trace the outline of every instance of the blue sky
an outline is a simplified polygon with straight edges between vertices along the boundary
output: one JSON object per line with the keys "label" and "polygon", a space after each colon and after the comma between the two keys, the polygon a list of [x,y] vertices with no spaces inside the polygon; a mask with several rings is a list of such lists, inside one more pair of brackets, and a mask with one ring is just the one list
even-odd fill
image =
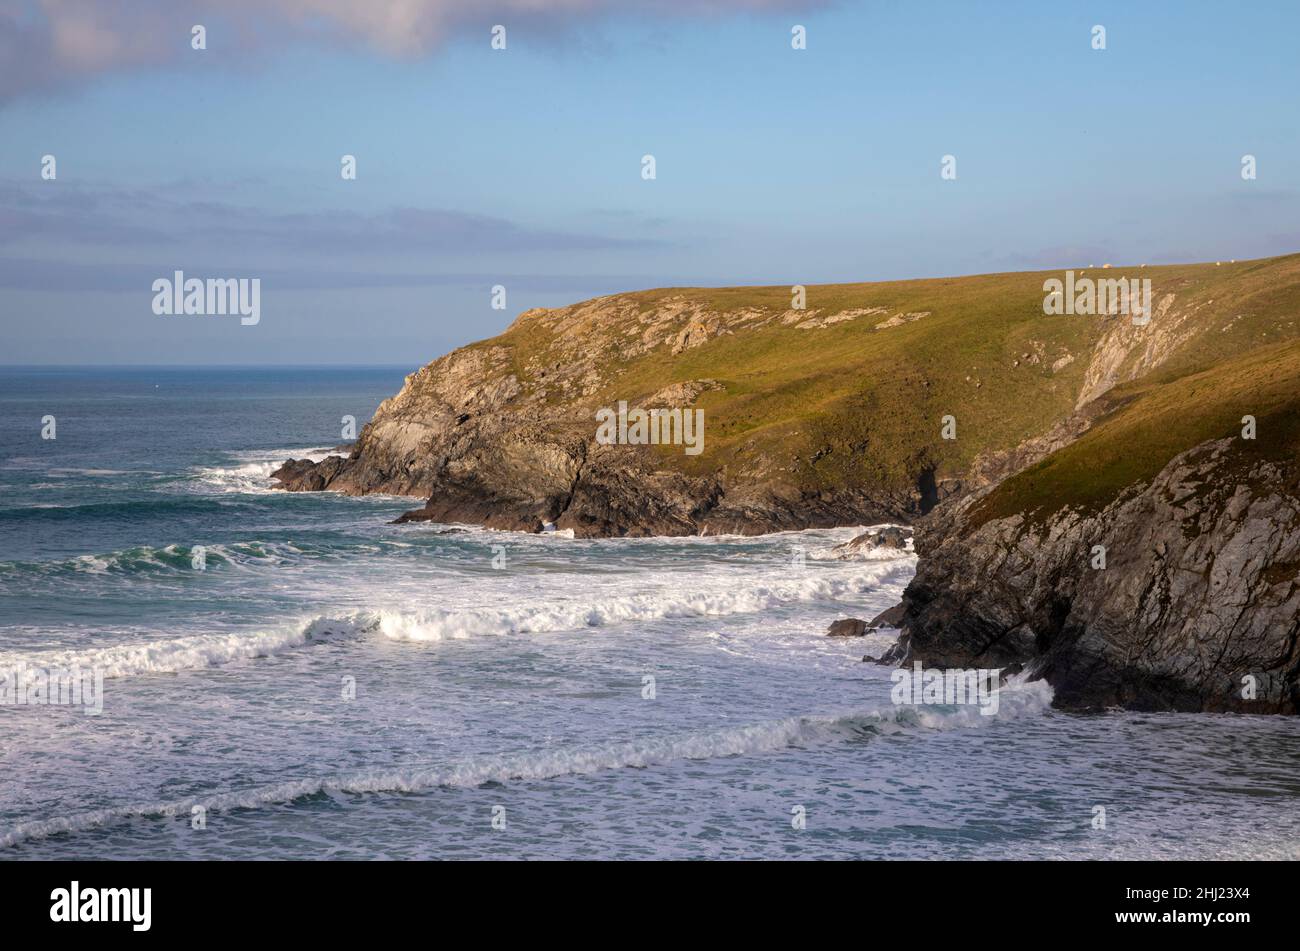
{"label": "blue sky", "polygon": [[[1239,259],[1300,250],[1300,69],[1293,51],[1300,5],[1175,2],[909,2],[646,4],[574,0],[462,4],[439,0],[360,4],[329,0],[90,4],[0,0],[0,306],[6,363],[423,363],[457,345],[497,333],[521,310],[652,286],[853,281],[1099,264]],[[195,277],[261,277],[262,322],[155,316],[150,283],[179,269]],[[207,25],[207,50],[190,50],[190,23]],[[507,50],[490,49],[490,26],[507,26]],[[807,50],[790,49],[791,25],[807,26]],[[357,180],[339,177],[341,155],[357,156]],[[491,285],[507,287],[507,310],[490,309]],[[42,155],[57,157],[57,180],[40,179]],[[943,155],[957,156],[957,180],[940,179]],[[1257,156],[1258,179],[1241,179],[1244,154]],[[641,155],[655,155],[657,179],[641,179]],[[1106,26],[1106,50],[1091,49],[1092,25]]]}

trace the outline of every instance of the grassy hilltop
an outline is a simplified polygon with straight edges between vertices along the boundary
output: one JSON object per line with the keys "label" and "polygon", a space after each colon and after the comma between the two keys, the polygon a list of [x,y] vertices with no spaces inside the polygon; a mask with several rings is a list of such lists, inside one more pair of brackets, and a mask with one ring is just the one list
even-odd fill
{"label": "grassy hilltop", "polygon": [[[1133,328],[1124,317],[1043,314],[1043,282],[1061,271],[806,287],[806,311],[792,311],[790,287],[667,288],[621,295],[556,310],[528,312],[502,335],[474,346],[510,348],[512,367],[526,389],[543,390],[555,411],[644,400],[669,384],[710,379],[721,386],[698,395],[707,419],[707,452],[698,458],[660,449],[660,464],[698,472],[761,467],[802,489],[834,491],[850,487],[905,489],[927,468],[940,480],[964,478],[977,457],[1013,448],[1073,414],[1086,386],[1101,391],[1097,376],[1114,378],[1115,388],[1101,396],[1102,422],[1079,443],[1023,477],[993,507],[1098,499],[1132,480],[1150,476],[1182,448],[1232,429],[1248,411],[1261,420],[1260,451],[1284,451],[1280,427],[1295,409],[1297,320],[1300,316],[1300,254],[1250,262],[1076,270],[1077,276],[1150,278],[1158,314],[1146,328]],[[576,348],[588,356],[596,370],[586,392],[547,385],[572,364]],[[686,348],[675,348],[673,335],[694,324],[702,329]],[[940,439],[942,416],[957,418],[957,440]],[[639,347],[647,326],[663,338],[655,346]]]}
{"label": "grassy hilltop", "polygon": [[[1122,315],[1045,315],[1044,282],[1061,271],[806,287],[805,308],[793,309],[791,287],[667,288],[608,296],[564,307],[526,311],[502,334],[454,351],[415,372],[364,429],[350,459],[296,464],[280,476],[287,489],[401,493],[429,499],[416,517],[530,530],[549,521],[587,535],[753,532],[919,516],[949,496],[1003,482],[981,505],[986,518],[1024,509],[1049,514],[1065,505],[1098,506],[1133,481],[1151,478],[1172,456],[1206,439],[1240,430],[1242,415],[1255,415],[1261,431],[1251,453],[1293,452],[1300,309],[1300,254],[1260,261],[1079,269],[1076,279],[1150,279],[1152,315],[1145,327]],[[597,445],[595,412],[624,401],[631,407],[698,407],[705,413],[703,453],[687,456],[680,446]],[[942,438],[946,416],[955,419],[956,439]]]}

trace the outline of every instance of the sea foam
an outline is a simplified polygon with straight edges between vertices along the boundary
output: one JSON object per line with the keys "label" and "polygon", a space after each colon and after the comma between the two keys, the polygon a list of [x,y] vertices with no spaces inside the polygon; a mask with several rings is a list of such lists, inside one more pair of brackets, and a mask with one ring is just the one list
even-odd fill
{"label": "sea foam", "polygon": [[716,580],[693,589],[663,585],[646,594],[616,595],[600,598],[578,598],[494,608],[396,610],[382,609],[290,620],[264,631],[200,634],[71,651],[45,651],[21,655],[0,652],[0,663],[24,663],[49,668],[78,666],[99,668],[110,678],[207,668],[278,653],[332,637],[380,635],[393,640],[428,642],[484,636],[573,632],[665,618],[720,617],[756,613],[793,603],[850,599],[904,583],[912,571],[911,561],[872,565],[854,573],[836,577],[814,576],[784,580]]}
{"label": "sea foam", "polygon": [[793,748],[866,739],[883,734],[987,727],[992,722],[1042,714],[1050,707],[1052,692],[1046,683],[1013,680],[1003,691],[998,716],[985,718],[969,707],[896,707],[830,716],[799,716],[752,725],[580,747],[469,759],[444,766],[367,770],[334,776],[306,778],[191,800],[119,806],[22,823],[0,834],[0,849],[58,833],[72,833],[131,818],[164,818],[190,815],[196,805],[209,812],[258,808],[327,793],[362,794],[421,793],[445,787],[474,788],[490,782],[501,783],[537,781],[614,769],[656,767],[679,761],[770,754]]}

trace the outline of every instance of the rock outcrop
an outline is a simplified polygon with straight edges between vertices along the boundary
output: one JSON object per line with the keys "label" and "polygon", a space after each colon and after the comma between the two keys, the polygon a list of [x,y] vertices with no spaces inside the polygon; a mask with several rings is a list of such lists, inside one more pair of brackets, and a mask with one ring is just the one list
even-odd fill
{"label": "rock outcrop", "polygon": [[1284,713],[1300,712],[1300,499],[1294,465],[1242,458],[1240,440],[1222,439],[1204,443],[1175,457],[1149,484],[1136,486],[1098,512],[1086,514],[1066,509],[1040,521],[1024,513],[982,522],[977,515],[985,489],[933,513],[917,531],[918,571],[905,593],[900,648],[889,659],[947,667],[1003,667],[1018,663],[1052,683],[1058,706],[1088,710],[1120,705],[1131,709]]}
{"label": "rock outcrop", "polygon": [[831,623],[827,631],[827,637],[864,637],[868,630],[867,622],[861,619],[853,618],[838,619]]}
{"label": "rock outcrop", "polygon": [[[331,456],[320,462],[289,460],[271,475],[279,488],[291,491],[336,491],[348,494],[386,493],[427,498],[424,506],[406,513],[399,521],[463,522],[505,530],[538,531],[547,523],[581,537],[757,533],[875,521],[904,520],[921,510],[920,492],[856,491],[829,494],[782,479],[775,461],[756,457],[750,469],[695,474],[670,464],[654,446],[603,445],[593,441],[595,401],[556,404],[547,399],[545,384],[520,385],[506,347],[477,347],[457,350],[407,377],[403,390],[380,406],[346,457]],[[672,406],[687,409],[703,395],[725,389],[716,379],[699,379],[664,386],[641,402],[645,407]]]}
{"label": "rock outcrop", "polygon": [[850,560],[897,552],[904,552],[908,550],[908,542],[912,537],[912,529],[895,526],[889,526],[879,530],[865,532],[831,549],[830,556],[842,560]]}
{"label": "rock outcrop", "polygon": [[[501,529],[536,531],[548,523],[581,536],[671,535],[763,532],[888,521],[909,522],[961,488],[961,459],[943,463],[954,447],[933,441],[938,419],[921,429],[930,382],[916,373],[897,381],[860,371],[860,358],[844,355],[838,332],[878,341],[886,365],[913,346],[870,322],[892,312],[890,328],[921,321],[939,341],[947,334],[935,311],[906,306],[930,292],[911,285],[897,304],[788,311],[789,296],[778,288],[780,307],[767,303],[724,308],[681,290],[602,298],[565,308],[527,310],[498,338],[456,350],[408,376],[400,393],[382,403],[345,458],[288,461],[272,475],[281,490],[410,495],[426,501],[404,521],[468,522]],[[703,453],[697,460],[675,445],[605,444],[596,439],[595,412],[620,405],[677,412],[708,411]],[[859,406],[880,389],[917,389],[906,403],[916,422],[896,412],[865,418]],[[830,300],[871,299],[871,285],[833,289]],[[1014,431],[983,436],[1005,451]],[[808,366],[788,372],[792,347]],[[742,337],[749,342],[738,352],[726,348]],[[809,343],[808,321],[821,328]],[[1037,423],[1026,418],[1021,436]]]}

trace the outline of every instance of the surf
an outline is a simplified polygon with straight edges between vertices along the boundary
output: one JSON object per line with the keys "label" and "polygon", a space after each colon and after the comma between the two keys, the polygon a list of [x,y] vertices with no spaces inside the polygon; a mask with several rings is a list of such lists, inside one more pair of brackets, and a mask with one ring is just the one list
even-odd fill
{"label": "surf", "polygon": [[249,809],[299,802],[324,794],[424,794],[442,788],[475,788],[490,783],[534,782],[611,770],[655,768],[683,761],[767,755],[811,746],[864,741],[886,734],[921,734],[934,731],[983,728],[992,723],[1045,714],[1050,708],[1052,691],[1044,681],[1026,682],[1014,678],[1004,690],[1004,700],[996,717],[986,717],[968,708],[893,707],[833,715],[803,715],[745,726],[554,750],[537,750],[509,755],[470,758],[449,765],[368,770],[323,777],[310,777],[204,798],[113,807],[22,823],[0,835],[0,848],[10,848],[33,839],[80,832],[133,818],[166,819],[192,815],[197,806],[205,813]]}

